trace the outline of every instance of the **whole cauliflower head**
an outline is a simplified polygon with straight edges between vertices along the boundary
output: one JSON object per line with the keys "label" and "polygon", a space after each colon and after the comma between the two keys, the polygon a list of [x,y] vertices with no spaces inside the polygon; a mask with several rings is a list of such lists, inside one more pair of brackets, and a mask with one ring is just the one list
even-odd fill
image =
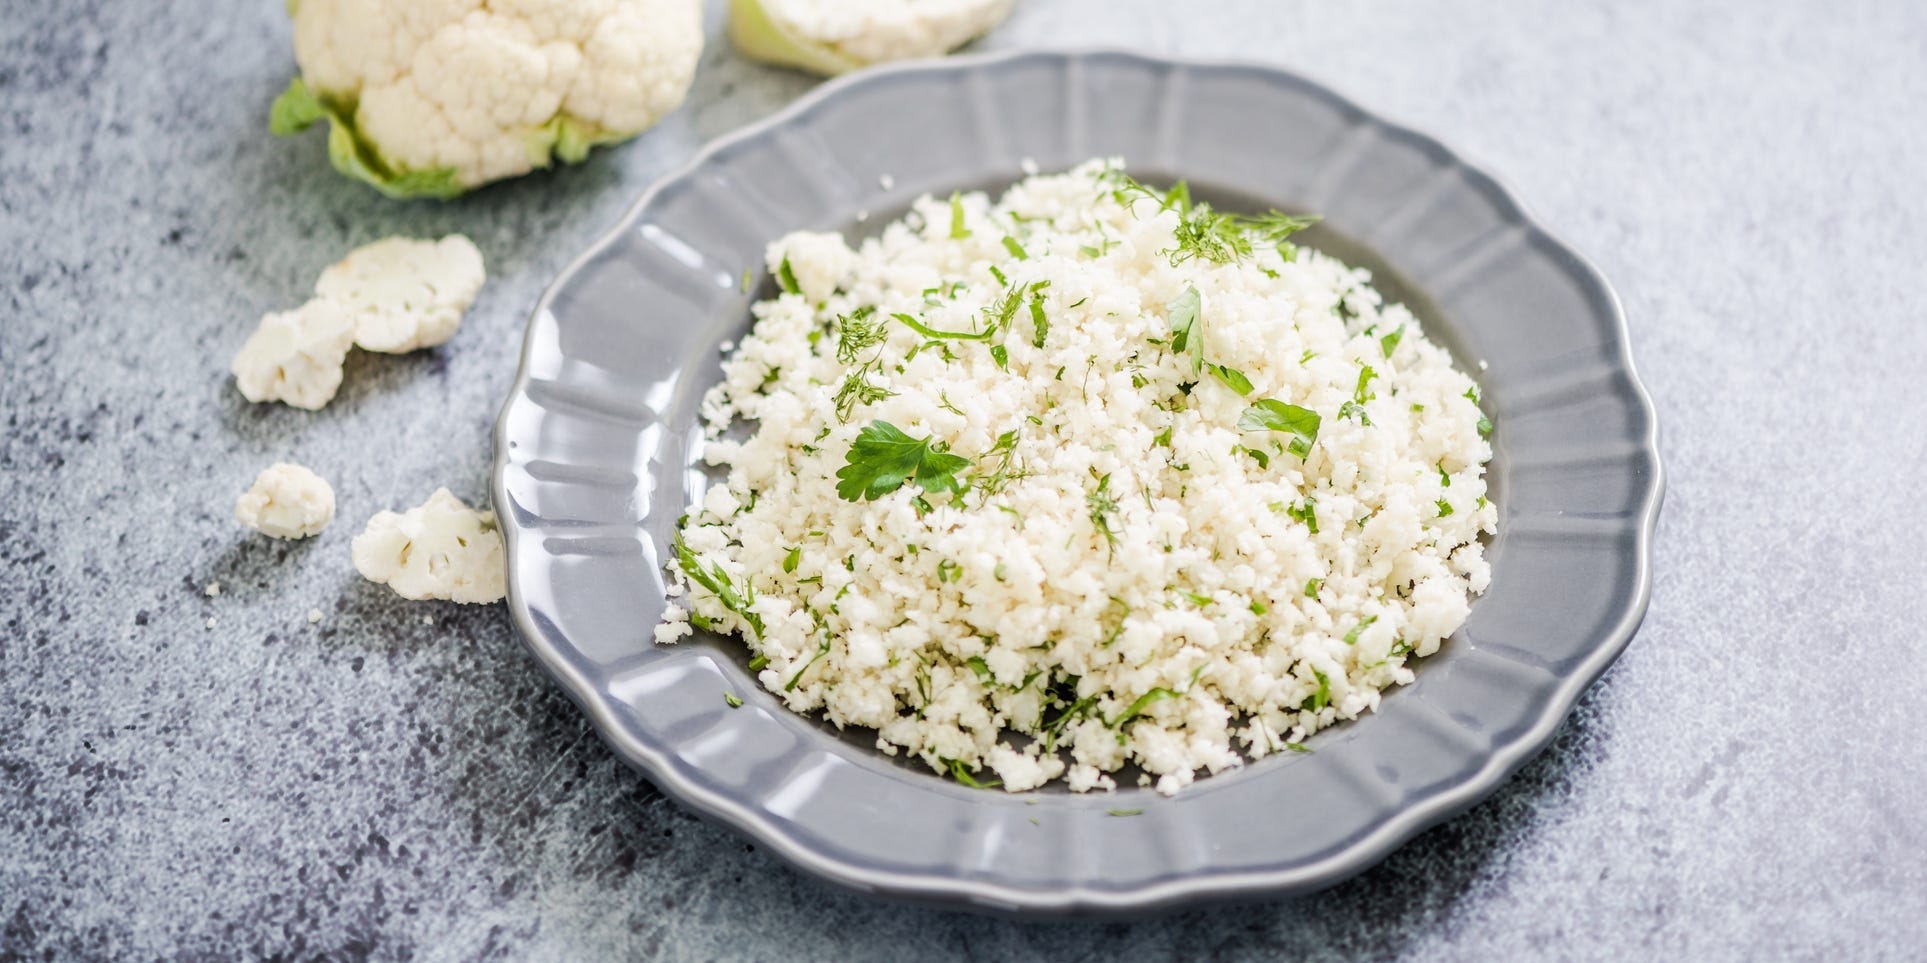
{"label": "whole cauliflower head", "polygon": [[353,320],[355,343],[365,350],[398,354],[439,345],[453,336],[487,278],[481,253],[467,237],[457,234],[435,241],[390,237],[358,248],[320,274],[314,294],[342,305]]}
{"label": "whole cauliflower head", "polygon": [[266,314],[231,362],[230,369],[242,394],[251,402],[279,401],[308,410],[320,410],[334,397],[343,379],[343,363],[354,338],[354,324],[345,308],[331,299],[314,298],[296,310]]}
{"label": "whole cauliflower head", "polygon": [[1015,0],[732,0],[729,27],[732,41],[742,53],[753,58],[828,75],[839,74],[886,61],[940,56],[988,32],[1008,16]]}
{"label": "whole cauliflower head", "polygon": [[322,119],[330,121],[329,154],[336,169],[395,197],[451,197],[485,183],[546,167],[556,158],[577,163],[592,146],[631,138],[683,103],[702,48],[701,0],[290,0],[296,58],[303,73],[275,103],[270,126],[277,134],[294,133]]}
{"label": "whole cauliflower head", "polygon": [[506,562],[502,540],[493,511],[475,511],[442,487],[420,506],[403,513],[384,511],[375,515],[352,543],[353,564],[366,579],[386,584],[405,599],[448,599],[460,603],[489,603],[505,597]]}
{"label": "whole cauliflower head", "polygon": [[300,539],[317,535],[332,521],[335,511],[335,494],[328,482],[303,465],[277,462],[258,474],[252,486],[237,499],[234,516],[240,523],[263,534],[279,539]]}

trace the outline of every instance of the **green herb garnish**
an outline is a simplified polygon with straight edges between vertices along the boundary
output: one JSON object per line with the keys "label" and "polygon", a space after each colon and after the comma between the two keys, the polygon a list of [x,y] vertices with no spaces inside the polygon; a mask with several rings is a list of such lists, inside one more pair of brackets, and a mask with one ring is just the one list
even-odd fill
{"label": "green herb garnish", "polygon": [[750,609],[756,599],[753,588],[746,582],[740,592],[720,564],[713,564],[707,571],[703,568],[697,553],[688,547],[679,530],[675,536],[673,545],[679,567],[688,578],[713,594],[727,609],[736,614],[754,630],[757,639],[761,639],[765,630],[762,618]]}
{"label": "green herb garnish", "polygon": [[896,490],[909,480],[914,480],[926,493],[961,492],[964,487],[956,473],[970,465],[968,460],[933,446],[929,439],[912,438],[890,423],[876,420],[860,432],[846,457],[846,464],[836,472],[838,496],[850,501],[873,500]]}
{"label": "green herb garnish", "polygon": [[816,652],[792,676],[786,683],[784,687],[785,692],[793,691],[798,685],[804,674],[814,665],[830,653],[832,645],[832,639],[825,632]]}
{"label": "green herb garnish", "polygon": [[1165,687],[1156,687],[1137,698],[1116,718],[1105,722],[1107,728],[1116,729],[1138,716],[1153,703],[1166,699],[1177,698],[1180,694]]}
{"label": "green herb garnish", "polygon": [[1450,502],[1444,499],[1439,499],[1436,503],[1439,518],[1451,516],[1455,513],[1455,509]]}
{"label": "green herb garnish", "polygon": [[967,238],[973,233],[965,226],[965,215],[959,193],[953,191],[949,201],[950,209],[950,228],[949,235],[952,240],[959,240]]}
{"label": "green herb garnish", "polygon": [[801,294],[800,286],[793,269],[789,258],[786,253],[779,267],[778,274],[778,280],[783,292],[791,294]]}
{"label": "green herb garnish", "polygon": [[1041,349],[1044,345],[1049,328],[1049,323],[1044,310],[1042,294],[1033,294],[1029,301],[1029,310],[1034,326],[1034,331],[1033,346]]}
{"label": "green herb garnish", "polygon": [[1118,540],[1109,520],[1109,515],[1117,511],[1119,506],[1109,492],[1110,473],[1106,473],[1099,478],[1096,488],[1087,495],[1087,506],[1093,527],[1104,536],[1110,549],[1114,553]]}
{"label": "green herb garnish", "polygon": [[1144,810],[1137,808],[1126,809],[1120,808],[1108,808],[1106,811],[1107,815],[1115,817],[1127,817],[1141,815]]}
{"label": "green herb garnish", "polygon": [[1318,534],[1318,524],[1316,514],[1316,501],[1314,497],[1308,495],[1301,506],[1286,506],[1285,513],[1290,517],[1307,525],[1310,534]]}
{"label": "green herb garnish", "polygon": [[1406,328],[1405,324],[1401,323],[1393,332],[1383,336],[1379,339],[1382,352],[1384,358],[1390,359],[1401,341]]}
{"label": "green herb garnish", "polygon": [[1021,244],[1013,237],[1007,235],[1002,238],[1002,243],[1005,248],[1011,255],[1020,260],[1027,260],[1029,256]]}
{"label": "green herb garnish", "polygon": [[1203,366],[1208,369],[1223,383],[1241,397],[1249,395],[1253,389],[1253,385],[1242,372],[1225,366],[1213,363],[1207,363]]}
{"label": "green herb garnish", "polygon": [[732,692],[724,692],[724,702],[731,708],[738,708],[745,704],[743,700]]}
{"label": "green herb garnish", "polygon": [[1352,398],[1341,406],[1338,417],[1343,418],[1356,416],[1362,425],[1371,427],[1372,423],[1364,407],[1365,402],[1373,399],[1375,395],[1369,388],[1369,384],[1376,376],[1375,370],[1369,366],[1361,366],[1359,375]]}
{"label": "green herb garnish", "polygon": [[791,549],[787,554],[782,564],[784,573],[794,573],[800,561],[800,546]]}
{"label": "green herb garnish", "polygon": [[974,768],[967,766],[962,760],[954,759],[944,759],[950,773],[957,782],[969,788],[978,789],[989,789],[1002,785],[999,780],[980,781],[974,777]]}
{"label": "green herb garnish", "polygon": [[1318,683],[1317,689],[1301,703],[1301,711],[1319,712],[1330,704],[1330,692],[1329,681],[1326,675],[1317,669],[1313,669],[1313,673]]}
{"label": "green herb garnish", "polygon": [[1200,376],[1203,363],[1203,338],[1200,324],[1201,314],[1201,296],[1193,285],[1166,305],[1172,334],[1171,346],[1174,353],[1188,357],[1193,382]]}
{"label": "green herb garnish", "polygon": [[1305,596],[1313,599],[1317,599],[1325,579],[1317,578],[1312,578],[1307,581],[1304,592]]}
{"label": "green herb garnish", "polygon": [[1362,631],[1377,621],[1378,616],[1372,614],[1359,622],[1342,638],[1347,645],[1355,645]]}
{"label": "green herb garnish", "polygon": [[1241,415],[1238,424],[1240,431],[1282,431],[1294,436],[1287,446],[1287,451],[1303,460],[1307,458],[1319,432],[1321,419],[1318,413],[1309,409],[1271,399],[1261,399],[1247,407]]}

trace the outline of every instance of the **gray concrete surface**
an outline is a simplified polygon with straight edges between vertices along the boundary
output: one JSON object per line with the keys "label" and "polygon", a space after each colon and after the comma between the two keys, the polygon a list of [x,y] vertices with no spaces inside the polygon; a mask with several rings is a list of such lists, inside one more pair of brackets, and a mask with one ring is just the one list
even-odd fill
{"label": "gray concrete surface", "polygon": [[[691,105],[638,142],[450,204],[389,202],[327,170],[319,138],[269,138],[266,109],[293,69],[281,3],[10,0],[0,10],[0,871],[0,959],[271,957],[290,959],[1156,959],[1917,958],[1927,944],[1927,750],[1919,736],[1927,674],[1918,582],[1926,517],[1912,491],[1927,470],[1927,301],[1919,291],[1927,249],[1927,8],[1907,0],[1437,3],[1426,0],[1029,0],[987,46],[1102,45],[1273,61],[1303,70],[1482,159],[1603,268],[1624,296],[1643,373],[1659,402],[1671,477],[1650,617],[1625,658],[1588,694],[1551,749],[1478,809],[1423,836],[1359,879],[1304,900],[1108,925],[1028,925],[878,905],[799,877],[735,836],[690,817],[615,760],[519,647],[502,608],[403,603],[356,577],[347,544],[369,513],[419,501],[438,485],[485,498],[491,418],[512,376],[524,314],[545,282],[650,180],[704,141],[772,111],[812,86],[804,77],[742,63],[721,41],[719,3]],[[429,354],[354,358],[340,399],[319,415],[241,401],[224,367],[257,316],[298,302],[317,271],[351,246],[386,234],[466,231],[489,255],[492,280],[456,341]],[[256,470],[282,457],[308,462],[336,484],[342,519],[310,545],[249,538],[228,514]]]}

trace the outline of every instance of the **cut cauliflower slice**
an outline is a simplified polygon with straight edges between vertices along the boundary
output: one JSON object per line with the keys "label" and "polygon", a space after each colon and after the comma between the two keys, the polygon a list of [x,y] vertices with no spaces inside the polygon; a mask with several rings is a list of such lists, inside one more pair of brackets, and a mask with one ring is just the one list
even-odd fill
{"label": "cut cauliflower slice", "polygon": [[342,382],[342,365],[354,338],[354,324],[344,307],[329,299],[315,298],[293,311],[266,314],[231,362],[230,369],[242,394],[251,402],[279,401],[308,410],[318,410],[332,400]]}
{"label": "cut cauliflower slice", "polygon": [[362,246],[322,273],[314,291],[318,296],[341,304],[353,320],[355,343],[367,351],[401,353],[442,344],[454,334],[486,279],[482,255],[469,239],[459,234],[432,241],[393,237]]}
{"label": "cut cauliflower slice", "polygon": [[236,502],[235,517],[240,523],[263,534],[279,539],[301,539],[319,534],[334,519],[335,495],[328,482],[303,465],[277,462],[259,473],[251,487]]}
{"label": "cut cauliflower slice", "polygon": [[476,186],[550,165],[555,158],[578,163],[592,147],[633,137],[682,104],[691,84],[703,41],[701,0],[289,0],[296,58],[303,72],[274,104],[269,126],[277,134],[294,134],[323,119],[330,123],[329,156],[336,169],[393,197],[452,197]]}
{"label": "cut cauliflower slice", "polygon": [[885,61],[940,56],[988,32],[1008,16],[1015,0],[731,0],[729,31],[733,44],[747,57],[833,76]]}
{"label": "cut cauliflower slice", "polygon": [[387,585],[405,599],[444,599],[462,603],[490,603],[504,598],[506,566],[502,540],[493,511],[476,511],[441,487],[422,505],[403,513],[384,511],[374,516],[352,543],[353,564],[366,579]]}

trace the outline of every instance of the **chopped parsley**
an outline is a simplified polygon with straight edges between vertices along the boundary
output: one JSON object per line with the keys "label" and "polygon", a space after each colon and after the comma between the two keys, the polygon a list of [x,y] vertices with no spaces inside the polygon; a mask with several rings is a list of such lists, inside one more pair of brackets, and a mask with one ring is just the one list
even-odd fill
{"label": "chopped parsley", "polygon": [[800,546],[790,549],[785,558],[782,564],[783,570],[786,574],[795,572],[800,560]]}
{"label": "chopped parsley", "polygon": [[743,700],[732,692],[724,692],[724,702],[731,708],[739,708],[744,704]]}
{"label": "chopped parsley", "polygon": [[828,634],[824,631],[817,651],[792,676],[786,683],[783,689],[787,692],[794,691],[804,674],[819,661],[827,656],[831,652],[832,640]]}
{"label": "chopped parsley", "polygon": [[950,773],[957,782],[972,789],[991,789],[1002,784],[997,780],[979,781],[973,774],[975,770],[958,759],[943,759]]}
{"label": "chopped parsley", "polygon": [[1191,286],[1167,305],[1170,329],[1172,333],[1171,346],[1173,352],[1188,357],[1193,382],[1199,377],[1204,362],[1201,320],[1201,297],[1195,286]]}
{"label": "chopped parsley", "polygon": [[1309,409],[1267,398],[1253,403],[1244,410],[1239,419],[1238,428],[1245,431],[1277,431],[1290,433],[1293,437],[1286,447],[1288,451],[1302,460],[1307,458],[1319,432],[1321,419],[1318,413]]}
{"label": "chopped parsley", "polygon": [[1438,515],[1441,518],[1450,516],[1454,514],[1455,510],[1451,503],[1444,499],[1439,499],[1436,504]]}
{"label": "chopped parsley", "polygon": [[1027,260],[1029,256],[1021,244],[1013,237],[1007,235],[1002,238],[1002,243],[1005,248],[1011,255],[1019,260]]}
{"label": "chopped parsley", "polygon": [[1143,811],[1141,808],[1132,808],[1128,809],[1120,808],[1108,808],[1106,811],[1107,815],[1115,817],[1127,817],[1141,815]]}
{"label": "chopped parsley", "polygon": [[1042,295],[1038,293],[1033,293],[1029,301],[1029,312],[1033,321],[1034,329],[1033,346],[1039,348],[1043,348],[1049,328],[1049,324],[1044,308]]}
{"label": "chopped parsley", "polygon": [[950,226],[949,235],[951,239],[956,240],[966,239],[973,233],[967,227],[965,221],[965,214],[959,193],[953,191],[949,201],[950,213]]}
{"label": "chopped parsley", "polygon": [[1151,705],[1159,701],[1178,697],[1179,693],[1164,687],[1155,687],[1136,699],[1117,718],[1104,722],[1107,728],[1116,729],[1135,718]]}
{"label": "chopped parsley", "polygon": [[1301,506],[1287,506],[1284,511],[1288,516],[1307,525],[1310,534],[1318,534],[1318,524],[1316,514],[1316,498],[1308,495]]}
{"label": "chopped parsley", "polygon": [[860,432],[846,457],[846,464],[836,472],[838,495],[848,501],[874,500],[895,491],[907,481],[914,480],[926,493],[961,492],[965,486],[957,477],[957,472],[969,466],[969,460],[934,447],[928,438],[915,439],[888,422],[876,420]]}
{"label": "chopped parsley", "polygon": [[1320,712],[1330,704],[1330,685],[1328,677],[1321,671],[1313,668],[1313,672],[1318,684],[1317,689],[1300,704],[1301,711]]}
{"label": "chopped parsley", "polygon": [[1314,751],[1302,743],[1296,742],[1286,742],[1284,748],[1297,753],[1310,753]]}
{"label": "chopped parsley", "polygon": [[779,265],[778,276],[779,284],[784,292],[790,294],[801,294],[801,289],[787,253]]}
{"label": "chopped parsley", "polygon": [[762,618],[750,609],[756,599],[754,589],[746,581],[740,592],[720,564],[713,564],[705,571],[697,554],[685,544],[680,528],[675,535],[673,547],[676,553],[678,566],[689,579],[710,592],[729,610],[739,616],[755,632],[756,638],[761,639],[766,631]]}
{"label": "chopped parsley", "polygon": [[1352,398],[1342,405],[1338,414],[1339,418],[1356,417],[1362,425],[1371,427],[1372,423],[1364,407],[1365,403],[1376,397],[1369,387],[1369,383],[1376,377],[1376,372],[1371,366],[1361,366],[1359,375]]}
{"label": "chopped parsley", "polygon": [[1405,324],[1401,323],[1393,332],[1383,336],[1379,339],[1382,352],[1384,358],[1390,359],[1401,341],[1406,328]]}
{"label": "chopped parsley", "polygon": [[1253,389],[1253,385],[1243,373],[1235,369],[1213,363],[1206,363],[1205,367],[1228,387],[1241,397],[1249,395]]}
{"label": "chopped parsley", "polygon": [[1365,618],[1359,622],[1342,638],[1347,645],[1355,645],[1362,631],[1377,621],[1378,616],[1373,615]]}
{"label": "chopped parsley", "polygon": [[1317,599],[1325,579],[1319,578],[1312,578],[1307,581],[1304,592],[1305,596],[1313,599]]}

